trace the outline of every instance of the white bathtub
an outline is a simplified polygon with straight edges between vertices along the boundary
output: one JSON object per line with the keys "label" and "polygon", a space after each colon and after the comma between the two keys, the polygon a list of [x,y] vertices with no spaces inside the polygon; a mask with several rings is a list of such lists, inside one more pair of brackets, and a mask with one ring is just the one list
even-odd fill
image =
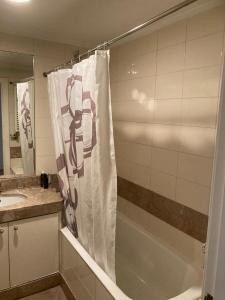
{"label": "white bathtub", "polygon": [[126,217],[119,213],[117,220],[116,261],[116,269],[117,285],[110,279],[88,254],[78,241],[74,238],[67,228],[61,229],[61,272],[63,276],[77,300],[109,300],[113,299],[122,300],[127,300],[131,299],[138,300],[166,300],[170,299],[177,300],[196,300],[201,298],[200,276],[196,270],[185,262],[181,257],[177,256],[153,238],[142,231],[139,227]]}

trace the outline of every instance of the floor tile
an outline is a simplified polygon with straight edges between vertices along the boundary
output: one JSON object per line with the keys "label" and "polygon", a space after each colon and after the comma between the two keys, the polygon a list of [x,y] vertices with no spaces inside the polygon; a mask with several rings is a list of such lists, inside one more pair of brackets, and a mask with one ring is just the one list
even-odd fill
{"label": "floor tile", "polygon": [[67,300],[67,299],[61,287],[59,286],[56,287],[51,289],[38,293],[35,294],[24,298],[19,299],[21,300]]}

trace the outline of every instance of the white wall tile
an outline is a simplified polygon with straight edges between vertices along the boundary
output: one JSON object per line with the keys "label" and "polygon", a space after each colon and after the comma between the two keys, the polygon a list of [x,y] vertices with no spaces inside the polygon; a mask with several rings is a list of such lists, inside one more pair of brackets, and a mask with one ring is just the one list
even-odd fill
{"label": "white wall tile", "polygon": [[130,41],[112,49],[111,52],[111,60],[113,64],[117,61],[126,60],[130,60],[135,57],[147,54],[148,53],[156,51],[157,47],[157,33],[152,33],[152,34]]}
{"label": "white wall tile", "polygon": [[152,147],[151,150],[151,158],[152,156],[151,162],[151,166],[152,168],[157,170],[163,172],[176,176],[177,175],[178,159],[178,152],[169,150]]}
{"label": "white wall tile", "polygon": [[160,30],[158,34],[158,49],[159,49],[173,45],[184,42],[186,38],[186,19],[185,21],[181,21],[166,27]]}
{"label": "white wall tile", "polygon": [[183,96],[184,98],[193,97],[218,97],[219,93],[219,86],[220,82],[221,70],[220,66],[216,67],[208,67],[186,71],[184,73],[184,77]]}
{"label": "white wall tile", "polygon": [[156,74],[156,53],[154,52],[150,52],[150,53],[143,55],[138,56],[126,61],[123,60],[119,62],[116,61],[113,65],[112,63],[110,68],[111,74],[110,73],[111,81],[112,83],[117,82],[123,80],[127,80],[142,77],[148,77]]}
{"label": "white wall tile", "polygon": [[177,182],[176,197],[176,201],[184,205],[202,213],[207,215],[208,214],[210,195],[210,188],[185,180],[181,179],[178,179]]}
{"label": "white wall tile", "polygon": [[126,61],[122,61],[120,62],[116,62],[113,64],[111,64],[110,71],[110,77],[111,83],[120,82],[126,80],[128,80],[132,78],[131,75],[132,63]]}
{"label": "white wall tile", "polygon": [[154,121],[155,123],[164,124],[181,124],[181,104],[182,104],[181,100],[175,99],[177,100],[173,100],[169,99],[170,100],[156,100],[154,104]]}
{"label": "white wall tile", "polygon": [[182,101],[181,110],[182,118],[182,123],[186,125],[205,127],[215,128],[216,126],[217,119],[218,105],[218,99],[216,98],[191,98],[187,99],[183,99]]}
{"label": "white wall tile", "polygon": [[152,129],[151,125],[147,125],[142,123],[121,122],[118,121],[114,122],[114,132],[115,136],[123,140],[131,142],[140,144],[151,145],[152,143]]}
{"label": "white wall tile", "polygon": [[152,77],[139,78],[132,80],[131,79],[128,83],[128,100],[134,100],[142,102],[143,101],[150,101],[154,99],[155,95],[155,85],[156,77],[154,76],[150,76]]}
{"label": "white wall tile", "polygon": [[197,155],[209,157],[213,157],[214,153],[215,141],[215,133],[216,135],[215,129],[208,128],[194,127],[181,127],[180,132],[180,146],[179,150],[182,152],[195,154]]}
{"label": "white wall tile", "polygon": [[224,6],[220,6],[201,13],[189,18],[187,28],[187,38],[189,39],[193,39],[201,37],[210,34],[220,31],[224,31],[225,17],[225,8]]}
{"label": "white wall tile", "polygon": [[156,53],[154,52],[150,52],[150,53],[143,55],[141,55],[134,58],[136,59],[131,60],[130,65],[130,70],[129,68],[130,76],[131,78],[142,77],[147,77],[152,76],[156,74]]}
{"label": "white wall tile", "polygon": [[186,69],[197,68],[201,67],[217,65],[221,64],[222,60],[223,40],[223,32],[222,32],[215,34],[211,35],[201,38],[189,41],[186,46],[186,54],[185,65]]}
{"label": "white wall tile", "polygon": [[211,181],[212,163],[212,159],[206,158],[205,158],[198,156],[186,154],[179,154],[178,171],[178,177],[189,180],[189,181],[204,185],[210,187]]}
{"label": "white wall tile", "polygon": [[155,148],[156,147],[167,149],[174,150],[178,151],[180,146],[180,139],[179,141],[180,134],[180,130],[179,126],[177,126],[158,124],[160,125],[153,125],[152,128],[152,146],[153,144]]}
{"label": "white wall tile", "polygon": [[149,168],[146,166],[140,165],[135,163],[131,163],[130,168],[130,180],[134,183],[145,188],[149,188],[150,182],[150,168]]}
{"label": "white wall tile", "polygon": [[142,123],[152,123],[153,119],[154,101],[126,101],[121,102],[112,102],[112,105],[113,119],[119,121],[133,122]]}
{"label": "white wall tile", "polygon": [[185,43],[182,43],[177,45],[165,48],[158,51],[157,56],[157,74],[161,74],[166,73],[180,71],[184,68],[185,50]]}
{"label": "white wall tile", "polygon": [[168,99],[181,98],[182,94],[183,75],[182,72],[174,72],[176,73],[171,73],[164,75],[157,76],[156,81],[156,98],[159,99]]}
{"label": "white wall tile", "polygon": [[116,152],[116,156],[122,159],[139,164],[145,166],[150,166],[151,158],[151,147],[139,144],[125,142],[120,140],[121,141],[116,141],[115,146]]}
{"label": "white wall tile", "polygon": [[150,101],[154,99],[155,93],[155,76],[149,76],[151,77],[140,78],[136,78],[136,79],[119,82],[113,83],[111,84],[112,98],[112,102],[132,101],[131,100],[142,102],[143,101]]}
{"label": "white wall tile", "polygon": [[155,192],[170,199],[175,199],[176,185],[176,177],[156,170],[151,170],[150,181],[150,189]]}
{"label": "white wall tile", "polygon": [[116,162],[117,170],[117,175],[123,178],[131,181],[132,180],[131,173],[131,164],[130,162],[120,158],[121,157],[117,158]]}

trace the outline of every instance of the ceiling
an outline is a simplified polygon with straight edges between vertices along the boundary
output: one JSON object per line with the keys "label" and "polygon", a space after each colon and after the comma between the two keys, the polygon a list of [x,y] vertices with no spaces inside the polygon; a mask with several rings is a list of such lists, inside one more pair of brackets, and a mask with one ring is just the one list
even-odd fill
{"label": "ceiling", "polygon": [[[8,0],[0,0],[0,31],[5,33],[14,34],[22,36],[66,43],[83,47],[90,47],[109,39],[130,29],[140,24],[161,12],[183,1],[183,0],[86,0],[32,0],[26,3],[14,3]],[[204,2],[214,2],[218,0],[201,0]]]}
{"label": "ceiling", "polygon": [[0,51],[0,69],[9,69],[13,70],[29,72],[32,74],[33,72],[33,57],[32,55],[22,54],[12,52]]}

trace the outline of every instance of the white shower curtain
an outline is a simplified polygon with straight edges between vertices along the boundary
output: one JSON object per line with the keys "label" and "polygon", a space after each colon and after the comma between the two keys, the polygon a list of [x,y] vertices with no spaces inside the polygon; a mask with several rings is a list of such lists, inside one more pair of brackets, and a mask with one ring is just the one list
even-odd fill
{"label": "white shower curtain", "polygon": [[18,83],[17,86],[18,113],[19,126],[20,138],[21,151],[22,155],[23,170],[25,175],[34,175],[34,152],[33,131],[32,133],[33,123],[33,91],[31,82],[25,82],[23,83]]}
{"label": "white shower curtain", "polygon": [[54,136],[58,171],[60,185],[65,205],[65,214],[67,225],[74,235],[79,237],[80,241],[89,253],[115,282],[115,236],[117,192],[117,179],[114,147],[109,78],[109,51],[96,51],[95,54],[75,65],[70,69],[62,70],[52,73],[48,76],[50,105]]}

